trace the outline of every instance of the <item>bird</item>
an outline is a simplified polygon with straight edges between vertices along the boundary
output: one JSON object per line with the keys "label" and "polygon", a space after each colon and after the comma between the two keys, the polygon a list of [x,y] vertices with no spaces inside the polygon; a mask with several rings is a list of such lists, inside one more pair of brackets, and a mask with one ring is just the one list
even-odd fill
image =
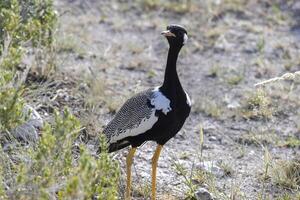
{"label": "bird", "polygon": [[106,137],[109,144],[108,151],[112,152],[131,146],[126,159],[127,183],[125,195],[125,199],[131,199],[131,167],[133,163],[134,154],[139,146],[148,141],[155,141],[157,146],[152,158],[152,185],[151,199],[156,200],[156,175],[159,156],[164,145],[180,131],[190,113],[191,107],[191,101],[189,96],[182,86],[180,82],[176,67],[179,53],[182,47],[186,44],[188,37],[186,29],[180,25],[172,24],[167,26],[166,30],[160,32],[167,39],[169,46],[165,71],[164,78],[162,85],[141,92],[128,99],[115,115],[113,119],[108,123],[103,132]]}

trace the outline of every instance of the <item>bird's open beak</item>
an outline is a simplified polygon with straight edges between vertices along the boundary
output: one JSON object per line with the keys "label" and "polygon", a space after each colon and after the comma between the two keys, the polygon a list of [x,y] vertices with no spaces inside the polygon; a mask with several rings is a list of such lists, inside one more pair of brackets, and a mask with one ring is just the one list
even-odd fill
{"label": "bird's open beak", "polygon": [[172,37],[176,37],[176,35],[168,30],[162,32],[160,33],[166,37],[171,36]]}

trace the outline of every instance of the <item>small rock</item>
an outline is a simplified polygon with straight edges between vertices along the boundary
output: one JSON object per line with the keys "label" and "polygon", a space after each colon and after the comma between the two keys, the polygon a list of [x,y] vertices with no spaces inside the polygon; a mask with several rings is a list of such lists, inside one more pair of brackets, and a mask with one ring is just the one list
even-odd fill
{"label": "small rock", "polygon": [[12,133],[14,136],[16,138],[23,141],[30,142],[36,142],[38,139],[38,133],[34,127],[27,122],[25,122],[25,123],[17,127]]}
{"label": "small rock", "polygon": [[214,141],[218,141],[218,138],[214,136],[209,136],[208,140],[213,142]]}
{"label": "small rock", "polygon": [[198,167],[204,170],[213,174],[217,177],[223,177],[224,175],[224,174],[223,170],[219,167],[219,165],[217,161],[205,161],[201,163]]}
{"label": "small rock", "polygon": [[35,109],[28,105],[25,105],[24,107],[24,111],[22,111],[26,114],[30,114],[29,117],[28,121],[26,121],[35,127],[35,128],[39,128],[39,129],[43,127],[43,122],[44,124],[42,117],[40,115]]}
{"label": "small rock", "polygon": [[229,109],[236,109],[241,107],[240,103],[236,101],[234,101],[230,103],[227,105],[228,110]]}
{"label": "small rock", "polygon": [[19,126],[15,128],[12,132],[12,133],[15,137],[15,138],[19,139],[23,141],[30,142],[36,142],[38,139],[39,135],[38,131],[42,128],[43,124],[43,120],[39,114],[35,109],[28,105],[26,105],[23,110],[23,113],[27,115],[28,113],[29,115],[29,116],[28,120]]}
{"label": "small rock", "polygon": [[217,130],[217,126],[210,121],[205,121],[207,122],[203,122],[204,132],[205,133],[212,133],[216,131]]}
{"label": "small rock", "polygon": [[79,91],[86,93],[88,93],[89,89],[88,85],[86,84],[88,83],[81,83],[79,86]]}
{"label": "small rock", "polygon": [[214,48],[217,50],[225,51],[231,49],[232,45],[229,44],[224,35],[221,35],[216,41],[214,45]]}
{"label": "small rock", "polygon": [[203,188],[199,188],[195,193],[195,196],[197,200],[212,200],[214,199],[213,196],[207,189]]}
{"label": "small rock", "polygon": [[[295,2],[292,6],[292,10],[296,12],[298,12],[300,11],[300,2]],[[298,13],[298,14],[299,14],[300,13]]]}

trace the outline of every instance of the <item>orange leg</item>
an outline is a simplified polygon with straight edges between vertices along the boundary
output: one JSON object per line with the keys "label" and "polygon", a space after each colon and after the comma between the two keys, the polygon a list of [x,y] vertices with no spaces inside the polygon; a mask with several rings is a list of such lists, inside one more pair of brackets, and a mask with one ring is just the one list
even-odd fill
{"label": "orange leg", "polygon": [[155,200],[156,200],[156,179],[157,165],[160,154],[161,151],[163,146],[162,145],[158,145],[152,158],[152,198],[150,199]]}
{"label": "orange leg", "polygon": [[133,162],[133,158],[136,151],[136,148],[131,148],[127,156],[126,162],[127,166],[127,184],[125,198],[126,200],[130,200],[131,198],[131,193],[130,195],[131,191],[131,167]]}

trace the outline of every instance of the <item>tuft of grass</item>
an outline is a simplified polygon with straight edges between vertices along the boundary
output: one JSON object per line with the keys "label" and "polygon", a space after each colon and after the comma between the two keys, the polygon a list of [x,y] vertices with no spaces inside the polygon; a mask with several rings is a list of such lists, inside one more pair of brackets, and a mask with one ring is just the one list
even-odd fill
{"label": "tuft of grass", "polygon": [[207,30],[204,34],[204,36],[210,40],[210,42],[214,43],[218,38],[226,32],[228,28],[225,26],[218,26],[211,28]]}
{"label": "tuft of grass", "polygon": [[198,169],[193,175],[193,177],[192,177],[195,182],[200,185],[211,185],[211,186],[215,184],[213,182],[215,178],[214,175],[209,172],[205,171],[201,169]]}
{"label": "tuft of grass", "polygon": [[264,147],[263,146],[264,154],[263,160],[264,166],[262,176],[260,178],[262,182],[262,185],[261,190],[258,195],[258,199],[266,199],[266,186],[268,179],[269,181],[270,175],[270,168],[272,164],[272,158],[270,153],[268,149]]}
{"label": "tuft of grass", "polygon": [[195,112],[202,112],[206,114],[206,115],[210,117],[217,118],[221,117],[223,110],[221,106],[216,101],[209,98],[205,99],[202,99],[197,101],[196,100],[194,106]]}
{"label": "tuft of grass", "polygon": [[173,166],[178,175],[182,177],[183,179],[184,185],[187,186],[188,189],[187,190],[185,193],[185,195],[187,199],[195,199],[195,193],[197,188],[195,184],[193,182],[192,176],[193,170],[192,170],[189,172],[183,165],[178,162],[173,161]]}
{"label": "tuft of grass", "polygon": [[142,7],[149,9],[153,9],[157,8],[160,4],[161,6],[160,1],[161,0],[143,0],[139,3],[141,3]]}
{"label": "tuft of grass", "polygon": [[96,77],[91,77],[85,80],[86,83],[83,84],[84,91],[82,92],[86,93],[82,95],[84,95],[84,100],[85,106],[86,108],[90,108],[92,110],[100,105],[104,100],[106,95],[105,94],[105,81],[102,80]]}
{"label": "tuft of grass", "polygon": [[153,78],[157,76],[157,74],[154,70],[150,69],[147,74],[148,78]]}
{"label": "tuft of grass", "polygon": [[276,200],[299,200],[300,198],[300,192],[298,192],[298,193],[294,195],[287,193],[285,193],[276,198]]}
{"label": "tuft of grass", "polygon": [[271,14],[269,14],[268,13],[267,18],[269,21],[279,25],[283,25],[287,19],[287,16],[282,12],[278,3],[272,3],[271,8]]}
{"label": "tuft of grass", "polygon": [[168,11],[171,11],[177,13],[185,13],[191,10],[192,6],[192,1],[190,0],[182,0],[174,2],[170,1],[154,0],[140,0],[140,3],[143,8],[150,10],[159,9],[157,8],[162,8]]}
{"label": "tuft of grass", "polygon": [[262,146],[266,146],[272,144],[278,144],[280,140],[277,135],[276,135],[274,130],[259,131],[259,130],[257,131],[250,131],[246,134],[243,135],[237,139],[237,142],[241,144],[246,145]]}
{"label": "tuft of grass", "polygon": [[243,75],[239,74],[235,75],[231,75],[228,79],[227,77],[227,83],[231,85],[237,85],[244,79]]}
{"label": "tuft of grass", "polygon": [[217,165],[223,170],[225,176],[230,177],[234,174],[234,170],[233,168],[229,163],[225,162],[222,162]]}
{"label": "tuft of grass", "polygon": [[300,146],[300,139],[296,137],[288,137],[287,139],[281,142],[280,142],[278,146],[292,148],[299,148]]}
{"label": "tuft of grass", "polygon": [[[292,191],[299,191],[300,187],[300,159],[296,158],[289,160],[279,160],[275,161],[270,153],[267,148],[263,147],[264,151],[264,170],[261,176],[260,175],[260,179],[262,182],[262,186],[261,190],[259,194],[259,199],[266,199],[266,186],[267,182],[271,182],[272,183],[276,186],[281,189]],[[287,198],[291,195],[287,195],[286,198]],[[283,195],[282,198],[284,197]]]}
{"label": "tuft of grass", "polygon": [[260,55],[263,55],[265,48],[265,38],[263,37],[261,37],[257,43],[257,45],[256,43],[257,49]]}
{"label": "tuft of grass", "polygon": [[140,197],[144,197],[142,198],[146,199],[150,198],[151,194],[151,184],[149,183],[144,183],[138,186],[133,188],[133,192],[134,196]]}
{"label": "tuft of grass", "polygon": [[217,65],[215,65],[211,67],[208,75],[206,76],[213,78],[218,77],[220,74],[220,67]]}
{"label": "tuft of grass", "polygon": [[246,100],[243,107],[242,113],[245,118],[256,119],[270,119],[273,115],[273,110],[271,107],[271,100],[267,95],[265,91],[261,89],[259,89],[249,95]]}
{"label": "tuft of grass", "polygon": [[56,41],[55,46],[57,53],[65,53],[63,52],[70,53],[75,53],[79,55],[80,56],[84,56],[86,53],[83,48],[79,46],[78,42],[78,38],[77,38],[72,35],[65,35],[61,37],[58,37]]}
{"label": "tuft of grass", "polygon": [[280,160],[276,162],[272,165],[271,173],[271,179],[274,184],[281,188],[290,190],[299,191],[300,187],[300,159],[296,158],[292,160]]}

